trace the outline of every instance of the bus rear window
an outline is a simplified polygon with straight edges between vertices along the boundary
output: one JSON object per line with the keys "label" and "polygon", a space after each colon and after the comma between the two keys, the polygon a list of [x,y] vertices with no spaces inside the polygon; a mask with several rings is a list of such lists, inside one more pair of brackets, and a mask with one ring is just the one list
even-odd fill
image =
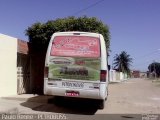
{"label": "bus rear window", "polygon": [[54,38],[52,45],[51,52],[51,56],[61,56],[78,57],[83,57],[96,58],[100,57],[100,43],[99,38],[86,36],[58,36]]}

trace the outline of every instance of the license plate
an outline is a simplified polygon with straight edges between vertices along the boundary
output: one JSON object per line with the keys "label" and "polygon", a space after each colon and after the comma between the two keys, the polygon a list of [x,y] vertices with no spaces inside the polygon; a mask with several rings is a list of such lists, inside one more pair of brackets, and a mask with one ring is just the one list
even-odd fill
{"label": "license plate", "polygon": [[62,83],[62,87],[75,88],[83,88],[84,87],[84,83],[80,82],[73,82],[63,81]]}
{"label": "license plate", "polygon": [[66,91],[65,95],[68,96],[72,97],[76,97],[79,96],[79,92],[71,91]]}

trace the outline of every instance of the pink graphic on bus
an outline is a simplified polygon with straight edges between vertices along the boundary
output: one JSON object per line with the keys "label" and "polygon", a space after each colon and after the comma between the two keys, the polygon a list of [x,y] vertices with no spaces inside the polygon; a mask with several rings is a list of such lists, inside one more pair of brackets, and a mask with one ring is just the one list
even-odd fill
{"label": "pink graphic on bus", "polygon": [[52,45],[51,52],[51,56],[62,56],[79,57],[89,57],[89,58],[91,57],[96,58],[100,57],[100,43],[99,38],[94,37],[82,36],[58,36],[54,38]]}

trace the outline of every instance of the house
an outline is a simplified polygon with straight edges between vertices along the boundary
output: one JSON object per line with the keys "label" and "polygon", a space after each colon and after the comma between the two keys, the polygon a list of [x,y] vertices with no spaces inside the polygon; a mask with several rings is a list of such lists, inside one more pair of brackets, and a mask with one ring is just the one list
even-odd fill
{"label": "house", "polygon": [[147,72],[143,72],[138,70],[135,70],[131,71],[131,74],[132,78],[147,78]]}
{"label": "house", "polygon": [[131,71],[131,74],[132,78],[140,78],[140,71],[136,70],[132,70],[134,71]]}
{"label": "house", "polygon": [[0,97],[6,96],[19,94],[29,92],[30,88],[29,87],[31,83],[30,82],[29,76],[30,66],[30,59],[28,53],[29,51],[28,46],[28,42],[20,40],[16,38],[2,34],[0,34],[0,74]]}

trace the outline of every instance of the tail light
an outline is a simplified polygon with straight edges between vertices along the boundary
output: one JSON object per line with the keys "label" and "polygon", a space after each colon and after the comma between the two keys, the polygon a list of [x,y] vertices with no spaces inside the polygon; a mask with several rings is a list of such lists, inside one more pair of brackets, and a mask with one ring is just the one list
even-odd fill
{"label": "tail light", "polygon": [[44,69],[44,77],[47,78],[48,78],[48,75],[49,69],[50,68],[46,67]]}
{"label": "tail light", "polygon": [[105,70],[101,70],[100,75],[100,81],[102,82],[106,82],[107,71]]}

